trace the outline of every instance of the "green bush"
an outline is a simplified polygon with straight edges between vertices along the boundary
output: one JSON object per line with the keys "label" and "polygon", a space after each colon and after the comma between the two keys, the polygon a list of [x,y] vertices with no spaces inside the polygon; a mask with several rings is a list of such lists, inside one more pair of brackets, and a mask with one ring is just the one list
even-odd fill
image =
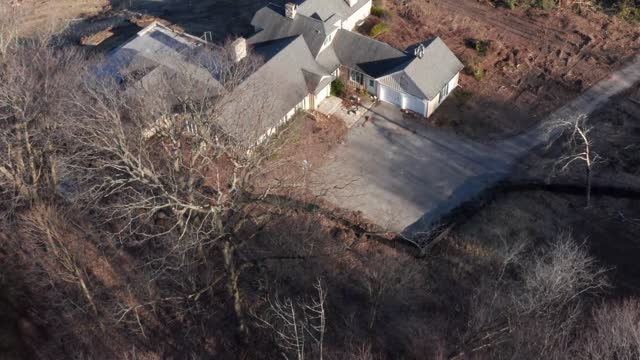
{"label": "green bush", "polygon": [[477,69],[473,71],[473,76],[476,81],[481,81],[485,76],[485,71],[481,69]]}
{"label": "green bush", "polygon": [[619,0],[616,4],[617,11],[617,15],[622,18],[629,21],[640,21],[640,4],[638,5],[632,0]]}
{"label": "green bush", "polygon": [[465,40],[465,45],[470,48],[474,49],[477,53],[483,56],[486,55],[487,51],[491,45],[491,40],[466,39]]}
{"label": "green bush", "polygon": [[331,84],[331,95],[334,96],[341,97],[344,93],[344,88],[345,88],[344,84],[341,79],[335,79]]}
{"label": "green bush", "polygon": [[455,98],[459,99],[462,103],[466,103],[473,95],[470,91],[458,87],[454,90],[453,94]]}
{"label": "green bush", "polygon": [[533,6],[537,8],[541,9],[545,11],[550,11],[554,8],[556,4],[556,0],[533,0]]}
{"label": "green bush", "polygon": [[518,4],[517,5],[517,0],[503,0],[503,3],[505,7],[511,10],[512,10],[516,8]]}
{"label": "green bush", "polygon": [[388,31],[388,27],[386,24],[380,23],[372,27],[370,31],[370,36],[375,38],[384,33],[387,31]]}
{"label": "green bush", "polygon": [[371,9],[371,15],[375,16],[379,18],[383,18],[386,14],[386,11],[381,7],[373,5]]}

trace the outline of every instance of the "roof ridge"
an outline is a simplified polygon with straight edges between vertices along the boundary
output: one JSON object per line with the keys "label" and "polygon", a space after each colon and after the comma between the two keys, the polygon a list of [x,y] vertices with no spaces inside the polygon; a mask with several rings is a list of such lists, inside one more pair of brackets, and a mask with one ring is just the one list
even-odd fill
{"label": "roof ridge", "polygon": [[357,32],[340,28],[337,32],[345,32],[356,35],[356,36],[373,41],[377,42],[387,47],[395,50],[408,55],[405,50],[401,50],[386,43],[370,37],[364,35]]}

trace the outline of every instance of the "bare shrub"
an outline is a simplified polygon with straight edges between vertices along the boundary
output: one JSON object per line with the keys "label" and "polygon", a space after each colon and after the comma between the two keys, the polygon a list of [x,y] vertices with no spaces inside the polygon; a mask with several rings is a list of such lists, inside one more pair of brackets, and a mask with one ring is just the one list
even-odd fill
{"label": "bare shrub", "polygon": [[412,284],[414,284],[420,273],[420,268],[416,260],[408,255],[400,254],[394,254],[374,255],[370,253],[367,256],[368,260],[363,264],[364,268],[362,275],[362,285],[365,289],[368,295],[370,304],[370,316],[368,325],[370,329],[374,327],[381,307],[391,298],[397,301],[401,299],[400,295],[410,293]]}
{"label": "bare shrub", "polygon": [[547,250],[543,253],[534,257],[533,261],[523,271],[524,285],[521,295],[517,297],[517,301],[523,313],[542,313],[548,316],[555,316],[557,312],[561,311],[567,306],[574,302],[580,301],[580,295],[605,288],[608,284],[605,274],[607,270],[600,267],[594,258],[589,255],[585,245],[576,243],[569,232],[561,232],[555,241],[551,242]]}
{"label": "bare shrub", "polygon": [[[605,269],[601,268],[589,254],[585,245],[576,243],[568,232],[562,232],[543,249],[532,257],[526,257],[518,255],[505,257],[511,266],[501,268],[493,277],[489,277],[478,289],[471,304],[469,325],[467,333],[463,338],[463,347],[470,350],[455,352],[460,355],[470,352],[483,351],[493,356],[527,358],[533,354],[546,356],[548,358],[560,358],[569,348],[583,310],[584,298],[597,293],[608,286]],[[514,246],[511,254],[523,254],[520,246]]]}
{"label": "bare shrub", "polygon": [[630,360],[640,358],[640,302],[636,297],[618,302],[605,303],[596,309],[593,314],[593,325],[584,335],[580,343],[581,351],[585,354],[584,358],[593,360],[608,359]]}
{"label": "bare shrub", "polygon": [[319,279],[314,286],[317,291],[317,297],[307,301],[295,301],[290,298],[279,299],[278,297],[266,299],[268,307],[264,314],[254,314],[260,325],[273,331],[276,342],[283,352],[286,359],[287,354],[293,354],[298,360],[302,360],[308,356],[319,359],[323,359],[324,353],[324,338],[326,330],[326,312],[325,307],[326,293]]}

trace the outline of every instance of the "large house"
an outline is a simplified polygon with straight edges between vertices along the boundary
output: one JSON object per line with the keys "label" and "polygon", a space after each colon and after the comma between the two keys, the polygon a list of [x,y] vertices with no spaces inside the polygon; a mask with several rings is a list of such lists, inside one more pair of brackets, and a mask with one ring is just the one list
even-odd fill
{"label": "large house", "polygon": [[[340,74],[345,75],[353,85],[363,88],[380,100],[427,117],[444,101],[457,85],[462,64],[439,37],[403,50],[396,49],[386,44],[351,31],[369,15],[373,0],[297,0],[283,6],[269,5],[259,10],[254,16],[251,23],[255,30],[254,34],[246,39],[240,38],[233,44],[238,62],[243,60],[250,49],[264,58],[264,63],[241,84],[239,94],[252,94],[239,97],[222,112],[219,123],[231,135],[249,146],[265,139],[299,110],[315,110],[330,93],[330,85]],[[170,72],[179,68],[192,67],[199,80],[210,89],[218,89],[216,75],[207,68],[198,55],[204,45],[202,40],[185,34],[177,33],[156,22],[139,32],[137,37],[112,52],[110,56],[111,71],[117,72],[124,68],[145,68],[141,81],[154,74]]]}

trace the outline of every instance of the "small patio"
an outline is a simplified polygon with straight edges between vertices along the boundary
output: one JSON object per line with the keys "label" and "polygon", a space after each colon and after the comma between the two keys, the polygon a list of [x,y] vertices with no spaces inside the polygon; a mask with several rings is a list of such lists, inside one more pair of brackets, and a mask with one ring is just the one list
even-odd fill
{"label": "small patio", "polygon": [[350,108],[345,107],[343,103],[344,99],[333,96],[329,96],[320,105],[317,110],[319,112],[329,116],[334,116],[344,121],[348,128],[352,128],[369,110],[373,104],[372,102],[368,100],[361,100],[362,106],[354,104],[354,106]]}

